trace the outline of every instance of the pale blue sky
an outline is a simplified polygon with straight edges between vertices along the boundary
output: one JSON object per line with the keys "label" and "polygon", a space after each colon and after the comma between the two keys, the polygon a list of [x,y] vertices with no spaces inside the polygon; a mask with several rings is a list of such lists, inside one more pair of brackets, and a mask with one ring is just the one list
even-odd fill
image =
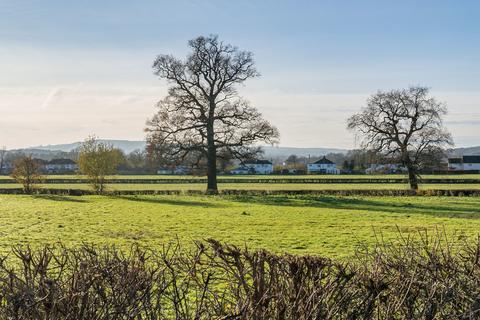
{"label": "pale blue sky", "polygon": [[356,146],[354,137],[345,128],[345,119],[353,112],[363,106],[368,95],[380,89],[385,90],[419,84],[431,87],[434,95],[448,104],[450,111],[446,122],[459,146],[480,145],[480,2],[474,1],[231,1],[192,0],[188,1],[104,1],[0,0],[0,143],[12,148],[38,144],[60,143],[81,140],[91,132],[106,138],[129,139],[142,139],[145,119],[154,112],[153,104],[165,94],[165,84],[152,76],[151,63],[157,53],[172,53],[183,57],[187,53],[186,41],[198,35],[217,34],[225,41],[254,52],[261,78],[248,82],[241,92],[281,130],[283,146],[348,148]]}

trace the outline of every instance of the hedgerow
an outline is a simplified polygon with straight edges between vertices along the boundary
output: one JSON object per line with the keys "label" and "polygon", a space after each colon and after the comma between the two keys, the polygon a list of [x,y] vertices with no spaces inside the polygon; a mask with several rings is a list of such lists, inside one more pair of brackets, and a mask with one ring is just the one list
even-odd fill
{"label": "hedgerow", "polygon": [[212,240],[197,242],[195,246],[186,248],[175,242],[157,249],[134,246],[127,253],[110,247],[85,245],[75,248],[67,248],[59,244],[35,249],[31,247],[14,247],[11,255],[0,258],[0,319],[292,319],[479,319],[480,312],[480,242],[456,243],[442,237],[429,238],[425,236],[420,239],[402,238],[395,244],[378,243],[374,248],[360,250],[348,261],[335,261],[324,257],[310,256],[280,255],[263,250],[252,251]]}

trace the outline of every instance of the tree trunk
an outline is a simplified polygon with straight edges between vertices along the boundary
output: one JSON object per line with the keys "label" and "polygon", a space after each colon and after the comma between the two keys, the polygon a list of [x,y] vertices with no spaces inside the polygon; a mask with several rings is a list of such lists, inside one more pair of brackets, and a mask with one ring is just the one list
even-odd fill
{"label": "tree trunk", "polygon": [[217,164],[216,157],[217,159],[216,148],[214,138],[214,130],[213,123],[207,124],[207,185],[207,189],[206,194],[218,194],[217,177],[217,170],[216,166]]}
{"label": "tree trunk", "polygon": [[418,180],[416,171],[412,164],[408,163],[407,165],[409,182],[411,190],[416,192],[418,189]]}

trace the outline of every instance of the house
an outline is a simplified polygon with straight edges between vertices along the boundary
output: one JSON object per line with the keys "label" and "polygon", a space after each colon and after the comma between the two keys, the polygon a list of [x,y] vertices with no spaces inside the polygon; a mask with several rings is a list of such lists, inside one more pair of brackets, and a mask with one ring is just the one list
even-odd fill
{"label": "house", "polygon": [[5,174],[10,174],[13,169],[13,163],[11,162],[4,162],[2,168],[0,168],[0,175]]}
{"label": "house", "polygon": [[472,155],[470,156],[466,156],[455,158],[449,158],[448,161],[448,169],[454,171],[480,171],[480,155]]}
{"label": "house", "polygon": [[186,175],[190,173],[190,171],[187,167],[183,166],[178,166],[174,167],[162,167],[157,169],[157,174],[160,175]]}
{"label": "house", "polygon": [[244,175],[253,174],[255,173],[253,169],[249,167],[243,166],[239,166],[241,167],[237,167],[230,171],[231,174],[238,175]]}
{"label": "house", "polygon": [[324,156],[323,158],[313,163],[309,163],[307,166],[307,172],[310,174],[339,174],[341,170],[337,169],[337,168],[335,163],[329,160]]}
{"label": "house", "polygon": [[272,174],[273,172],[273,163],[267,160],[249,160],[244,163],[244,166],[248,168],[252,169],[254,174]]}
{"label": "house", "polygon": [[406,167],[400,164],[371,164],[370,167],[365,170],[366,175],[367,174],[390,174],[403,173],[407,172],[407,171]]}
{"label": "house", "polygon": [[273,163],[267,160],[248,160],[241,166],[237,167],[234,169],[230,171],[230,173],[235,174],[272,174],[273,172]]}
{"label": "house", "polygon": [[70,173],[74,172],[78,170],[78,166],[75,161],[74,161],[70,159],[53,159],[49,161],[47,161],[42,163],[43,169],[44,172],[49,173]]}

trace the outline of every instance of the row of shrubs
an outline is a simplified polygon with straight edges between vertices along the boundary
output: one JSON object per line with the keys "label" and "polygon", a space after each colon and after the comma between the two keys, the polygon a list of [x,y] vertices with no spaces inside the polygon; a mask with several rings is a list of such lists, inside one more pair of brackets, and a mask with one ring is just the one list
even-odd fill
{"label": "row of shrubs", "polygon": [[312,256],[278,255],[264,250],[252,251],[210,240],[199,242],[193,247],[185,248],[176,243],[164,246],[157,250],[134,247],[126,253],[111,247],[101,248],[87,245],[71,249],[59,245],[33,249],[29,247],[15,247],[12,255],[0,258],[0,319],[137,319],[290,319],[294,320],[311,319],[480,319],[480,242],[467,242],[455,245],[442,238],[430,239],[424,237],[422,241],[404,240],[398,245],[381,244],[370,251],[360,251],[348,261],[334,261],[327,258]]}
{"label": "row of shrubs", "polygon": [[[408,179],[402,178],[345,178],[340,178],[265,178],[225,179],[219,178],[217,183],[246,183],[250,184],[254,183],[271,184],[356,184],[396,184],[394,183],[404,184],[408,184]],[[199,183],[206,184],[207,180],[203,178],[156,179],[129,179],[107,179],[108,183],[113,184],[186,184]],[[421,179],[421,183],[426,184],[480,184],[480,179],[467,179],[437,178]],[[87,184],[91,181],[81,178],[68,179],[52,178],[44,178],[41,183],[52,184]],[[17,183],[12,179],[4,179],[0,183]]]}
{"label": "row of shrubs", "polygon": [[[420,190],[416,191],[408,190],[249,190],[227,189],[219,191],[219,195],[250,195],[255,196],[278,195],[316,195],[320,196],[324,195],[341,196],[435,196],[452,196],[456,197],[473,196],[480,196],[480,190],[470,189],[455,190],[455,189],[450,190],[446,189],[440,190]],[[201,195],[205,194],[205,190],[108,190],[103,193],[105,195]],[[59,195],[81,196],[86,195],[93,195],[98,194],[92,190],[70,189],[62,189],[42,188],[36,189],[31,193],[36,194]],[[4,188],[0,190],[0,194],[25,194],[24,190],[19,188]]]}

